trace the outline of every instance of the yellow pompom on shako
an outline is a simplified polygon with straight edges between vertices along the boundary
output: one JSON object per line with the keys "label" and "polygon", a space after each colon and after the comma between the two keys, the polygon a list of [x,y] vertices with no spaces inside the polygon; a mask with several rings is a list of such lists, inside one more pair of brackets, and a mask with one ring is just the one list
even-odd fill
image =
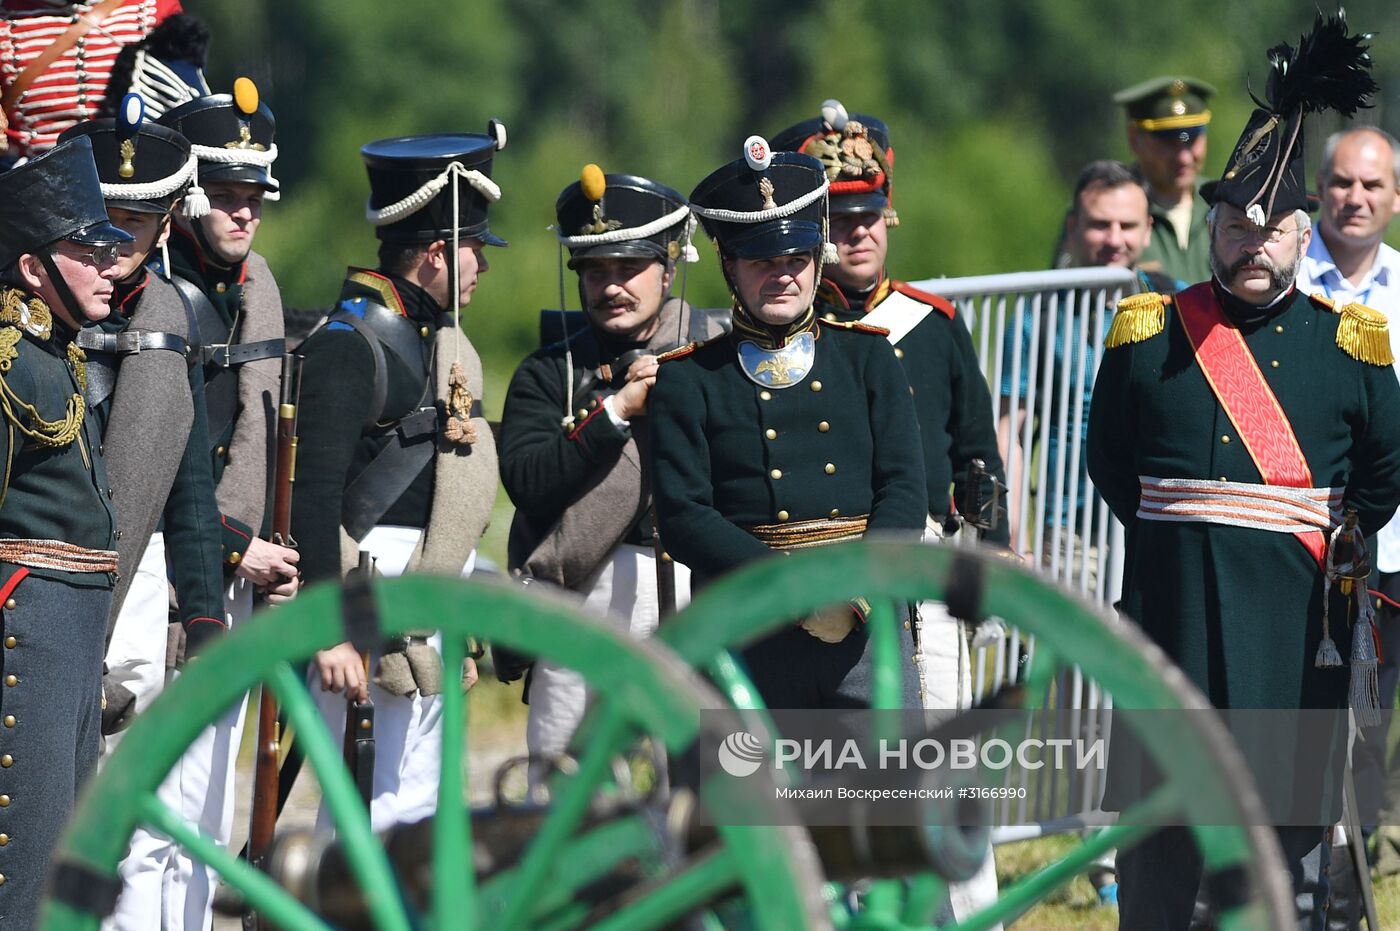
{"label": "yellow pompom on shako", "polygon": [[606,181],[604,173],[596,163],[589,163],[583,167],[580,176],[580,185],[583,193],[588,200],[596,203],[603,198],[606,188]]}
{"label": "yellow pompom on shako", "polygon": [[1111,348],[1143,341],[1162,332],[1165,320],[1165,306],[1172,298],[1155,292],[1148,292],[1127,297],[1119,301],[1110,329],[1105,339],[1105,348]]}
{"label": "yellow pompom on shako", "polygon": [[233,96],[236,107],[244,116],[250,116],[258,110],[259,104],[259,93],[255,83],[249,78],[245,76],[236,79],[233,88]]}

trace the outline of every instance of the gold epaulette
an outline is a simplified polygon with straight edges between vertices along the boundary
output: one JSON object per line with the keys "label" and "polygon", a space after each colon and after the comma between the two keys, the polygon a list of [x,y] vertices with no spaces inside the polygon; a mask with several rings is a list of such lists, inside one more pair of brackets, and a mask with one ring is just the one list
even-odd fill
{"label": "gold epaulette", "polygon": [[871,335],[877,335],[886,339],[890,333],[888,329],[855,321],[848,321],[828,320],[823,317],[818,319],[821,325],[834,328]]}
{"label": "gold epaulette", "polygon": [[1381,366],[1392,366],[1395,361],[1388,333],[1388,322],[1384,313],[1359,303],[1349,303],[1333,311],[1340,316],[1336,337],[1336,345],[1353,358],[1366,363]]}
{"label": "gold epaulette", "polygon": [[1115,315],[1105,341],[1105,348],[1113,348],[1146,340],[1162,332],[1165,321],[1165,308],[1172,300],[1171,296],[1153,292],[1147,292],[1123,298],[1119,301]]}

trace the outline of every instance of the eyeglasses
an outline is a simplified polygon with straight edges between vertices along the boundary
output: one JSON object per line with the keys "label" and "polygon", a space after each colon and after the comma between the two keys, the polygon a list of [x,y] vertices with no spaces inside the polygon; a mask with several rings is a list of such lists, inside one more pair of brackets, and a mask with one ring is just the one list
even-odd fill
{"label": "eyeglasses", "polygon": [[121,244],[110,243],[91,246],[84,248],[72,242],[66,242],[63,254],[67,257],[83,261],[98,267],[102,267],[116,262],[120,254]]}
{"label": "eyeglasses", "polygon": [[1220,227],[1220,235],[1227,242],[1235,244],[1251,241],[1261,241],[1273,244],[1277,244],[1290,234],[1298,232],[1300,228],[1296,226],[1286,229],[1275,227],[1259,227],[1247,222],[1233,222]]}

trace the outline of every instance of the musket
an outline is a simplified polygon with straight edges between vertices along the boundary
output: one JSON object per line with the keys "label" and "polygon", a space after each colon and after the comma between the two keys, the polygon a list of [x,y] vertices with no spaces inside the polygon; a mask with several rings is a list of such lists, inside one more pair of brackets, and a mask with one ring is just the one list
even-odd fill
{"label": "musket", "polygon": [[[264,870],[273,840],[278,811],[278,790],[280,739],[277,702],[270,688],[264,684],[260,692],[259,716],[254,785],[247,850],[249,863]],[[272,542],[295,549],[296,544],[291,534],[291,507],[297,445],[297,409],[300,387],[301,357],[287,352],[282,359],[281,394],[278,412],[276,462],[272,514]],[[244,913],[244,928],[256,928],[260,926],[258,917],[250,911]]]}
{"label": "musket", "polygon": [[[362,801],[368,812],[372,799],[375,758],[374,703],[368,692],[369,675],[371,658],[369,652],[361,652],[360,656],[366,683],[366,697],[364,701],[356,701],[347,696],[346,716],[343,743],[343,750],[345,762],[352,775]],[[374,561],[369,552],[361,549],[356,572],[367,585],[375,575]]]}

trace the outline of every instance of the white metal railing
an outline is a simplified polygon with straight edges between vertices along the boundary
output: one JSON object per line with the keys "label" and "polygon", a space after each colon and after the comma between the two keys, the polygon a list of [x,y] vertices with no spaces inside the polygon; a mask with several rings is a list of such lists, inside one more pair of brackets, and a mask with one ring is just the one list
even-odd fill
{"label": "white metal railing", "polygon": [[[912,285],[954,301],[967,325],[991,393],[1008,484],[1008,511],[1014,548],[1053,580],[1100,604],[1109,605],[1120,596],[1123,560],[1123,530],[1088,480],[1083,443],[1094,376],[1102,358],[1106,333],[1117,301],[1140,290],[1137,274],[1122,268],[1086,268],[916,281]],[[1098,773],[1065,774],[1049,768],[1032,772],[1019,768],[1008,772],[1008,784],[1026,788],[1026,798],[1004,802],[993,838],[999,842],[1103,821],[1099,808],[1103,787]],[[1041,731],[1091,739],[1111,736],[1111,698],[1076,667],[1058,677],[1034,727]],[[1018,669],[1034,655],[1034,642],[1009,635],[975,654],[973,696],[979,701],[1016,676]]]}

